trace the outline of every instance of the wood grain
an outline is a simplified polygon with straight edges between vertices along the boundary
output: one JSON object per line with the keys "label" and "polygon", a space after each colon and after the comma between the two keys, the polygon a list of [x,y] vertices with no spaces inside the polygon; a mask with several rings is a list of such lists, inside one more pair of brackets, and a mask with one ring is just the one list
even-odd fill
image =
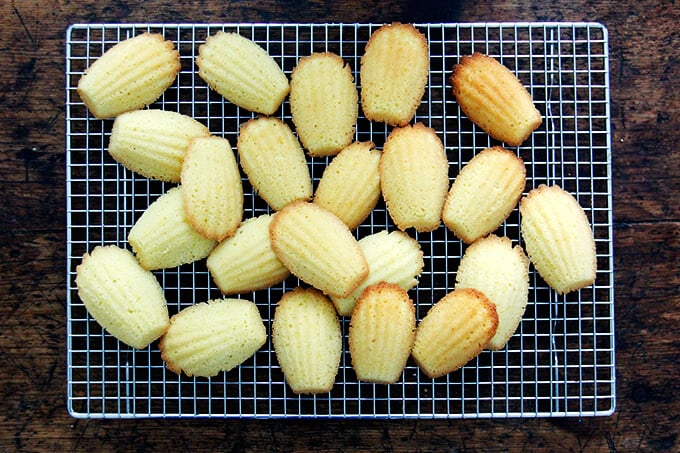
{"label": "wood grain", "polygon": [[[65,1],[6,1],[0,7],[0,73],[0,150],[0,188],[4,197],[0,211],[0,296],[0,393],[3,403],[0,413],[0,452],[19,451],[225,450],[238,451],[351,450],[424,451],[459,451],[487,449],[553,451],[677,451],[680,447],[674,415],[680,411],[678,366],[680,343],[677,337],[680,308],[680,149],[678,70],[680,66],[680,7],[673,1],[641,0],[624,6],[619,2],[579,0],[573,2],[531,1],[426,2],[404,1],[300,1],[179,2]],[[407,22],[536,21],[599,21],[609,29],[613,181],[615,230],[614,238],[616,312],[617,410],[611,417],[521,420],[325,421],[179,420],[103,421],[71,419],[66,411],[65,241],[64,36],[69,23],[102,22],[385,22],[396,20]]]}

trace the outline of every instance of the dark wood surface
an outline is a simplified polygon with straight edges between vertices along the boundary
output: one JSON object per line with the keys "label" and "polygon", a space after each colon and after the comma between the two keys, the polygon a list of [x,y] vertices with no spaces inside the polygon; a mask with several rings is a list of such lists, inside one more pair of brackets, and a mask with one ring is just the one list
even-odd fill
{"label": "dark wood surface", "polygon": [[[584,0],[570,1],[390,1],[238,1],[226,2],[33,1],[5,0],[0,7],[1,116],[0,121],[0,186],[3,198],[0,208],[0,398],[0,452],[18,451],[189,450],[285,451],[316,450],[460,451],[484,449],[562,451],[680,451],[677,415],[680,410],[680,328],[680,204],[680,97],[678,87],[680,63],[680,7],[674,0],[625,2]],[[66,410],[65,172],[64,43],[66,26],[75,22],[386,22],[396,20],[409,22],[536,21],[599,21],[609,28],[614,210],[616,318],[617,409],[611,417],[539,419],[422,421],[333,421],[173,420],[105,421],[71,419]]]}

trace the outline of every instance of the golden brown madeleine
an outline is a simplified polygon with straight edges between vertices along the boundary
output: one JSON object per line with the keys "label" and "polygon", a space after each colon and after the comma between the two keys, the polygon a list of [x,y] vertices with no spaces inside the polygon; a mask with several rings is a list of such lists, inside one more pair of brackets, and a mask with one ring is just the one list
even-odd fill
{"label": "golden brown madeleine", "polygon": [[289,91],[288,79],[274,59],[259,45],[237,33],[227,33],[220,31],[207,38],[205,43],[199,47],[199,55],[195,61],[199,69],[198,74],[209,86],[234,104],[251,111],[271,115],[279,108]]}
{"label": "golden brown madeleine", "polygon": [[292,201],[302,200],[307,201],[311,199],[313,191],[311,177],[304,152],[297,139],[287,124],[275,117],[261,117],[250,120],[241,126],[237,146],[241,165],[255,191],[275,210],[280,210]]}
{"label": "golden brown madeleine", "polygon": [[596,276],[597,263],[594,236],[588,220],[582,208],[574,197],[557,185],[550,186],[540,185],[520,201],[521,232],[529,258],[543,279],[561,295],[593,284]]}
{"label": "golden brown madeleine", "polygon": [[398,285],[383,282],[369,287],[361,295],[352,313],[349,331],[349,345],[352,361],[352,366],[359,380],[364,381],[389,384],[397,381],[401,375],[411,352],[415,338],[416,322],[414,304],[406,292]]}
{"label": "golden brown madeleine", "polygon": [[357,300],[367,287],[383,281],[396,284],[406,291],[417,285],[419,276],[424,268],[423,254],[420,243],[404,232],[400,231],[387,232],[387,230],[381,231],[364,237],[358,242],[368,264],[369,274],[361,284],[346,297],[331,297],[339,314],[343,316],[350,316]]}
{"label": "golden brown madeleine", "polygon": [[169,326],[169,318],[165,298],[161,287],[154,275],[141,267],[130,251],[114,246],[96,246],[91,253],[83,256],[82,263],[76,267],[76,284],[79,296],[89,313],[100,325],[121,342],[138,349],[144,348],[163,334]]}
{"label": "golden brown madeleine", "polygon": [[365,116],[368,120],[382,122],[395,126],[404,126],[410,122],[422,100],[429,72],[429,52],[426,38],[411,24],[392,23],[381,27],[371,35],[361,59],[360,75],[361,89],[361,105]]}
{"label": "golden brown madeleine", "polygon": [[498,319],[494,304],[480,291],[470,288],[453,290],[432,307],[418,325],[412,355],[416,362],[426,375],[432,378],[440,377],[460,368],[479,354],[495,334],[498,323]]}
{"label": "golden brown madeleine", "polygon": [[114,159],[129,169],[146,177],[174,183],[179,182],[182,164],[190,141],[198,137],[206,137],[210,135],[208,128],[203,124],[188,116],[176,112],[153,109],[155,110],[137,110],[121,114],[116,117],[112,128],[108,151]]}
{"label": "golden brown madeleine", "polygon": [[278,361],[287,382],[295,394],[307,394],[326,393],[332,389],[339,366],[342,350],[342,337],[339,319],[331,302],[323,294],[312,288],[297,288],[283,296],[276,308],[272,325],[272,341]]}
{"label": "golden brown madeleine", "polygon": [[484,238],[478,240],[468,247],[460,263],[456,276],[456,289],[465,288],[474,288],[484,293],[495,306],[498,317],[498,327],[496,333],[487,346],[488,349],[497,350],[502,349],[516,330],[525,311],[528,299],[529,277],[529,261],[521,247],[517,245],[513,247],[510,239],[506,237],[499,237],[492,234]]}
{"label": "golden brown madeleine", "polygon": [[516,76],[507,68],[490,56],[478,52],[470,56],[464,56],[454,68],[451,80],[455,97],[462,110],[468,118],[492,137],[513,146],[518,146],[528,138],[531,133],[541,125],[542,121],[541,115],[535,107],[529,93]]}
{"label": "golden brown madeleine", "polygon": [[291,75],[290,92],[290,104],[292,119],[301,142],[311,156],[323,156],[334,155],[352,142],[358,114],[358,95],[350,67],[336,54],[329,52],[317,53],[301,58]]}
{"label": "golden brown madeleine", "polygon": [[439,227],[443,205],[448,189],[448,161],[441,141],[433,129],[427,127],[420,123],[393,129],[385,143],[380,163],[380,179],[382,193],[390,216],[400,230],[413,227],[420,232],[432,231]]}
{"label": "golden brown madeleine", "polygon": [[244,196],[240,173],[234,153],[228,140],[221,137],[212,136],[196,138],[190,144],[182,168],[181,179],[186,217],[196,231],[208,238],[220,241],[233,235],[240,224],[243,217]]}
{"label": "golden brown madeleine", "polygon": [[522,195],[526,182],[526,169],[522,159],[504,148],[497,146],[484,150],[471,159],[463,168],[452,184],[446,199],[442,213],[442,219],[445,225],[465,242],[469,244],[497,229],[513,210]]}
{"label": "golden brown madeleine", "polygon": [[276,255],[292,274],[330,296],[346,297],[363,282],[368,274],[368,266],[364,255],[355,238],[345,224],[332,213],[313,203],[298,201],[290,204],[276,214],[270,226],[271,245]]}
{"label": "golden brown madeleine", "polygon": [[212,377],[223,371],[229,371],[253,356],[266,341],[267,335],[259,310],[253,302],[242,299],[216,299],[194,305],[182,310],[170,319],[170,327],[159,343],[162,358],[166,363],[168,369],[178,374],[183,372],[188,376]]}
{"label": "golden brown madeleine", "polygon": [[253,291],[266,288],[282,281],[291,274],[288,270],[275,255],[271,247],[269,229],[273,217],[267,214],[245,220],[233,236],[222,241],[210,254],[207,259],[206,264],[214,281],[223,293],[228,295]]}
{"label": "golden brown madeleine", "polygon": [[196,231],[186,218],[184,207],[184,198],[181,185],[169,190],[154,201],[136,222],[128,234],[128,241],[131,245],[141,265],[146,269],[152,270],[173,267],[206,258],[216,245],[216,241],[205,237]]}
{"label": "golden brown madeleine", "polygon": [[355,142],[340,152],[325,169],[314,196],[314,202],[329,210],[338,217],[352,230],[364,221],[375,207],[380,197],[380,175],[379,170],[380,152],[375,150],[373,142]]}
{"label": "golden brown madeleine", "polygon": [[96,118],[110,118],[125,112],[139,109],[156,101],[174,81],[180,69],[179,53],[175,50],[173,42],[164,40],[163,36],[159,34],[144,33],[120,42],[108,50],[88,68],[78,83],[78,93],[85,104]]}

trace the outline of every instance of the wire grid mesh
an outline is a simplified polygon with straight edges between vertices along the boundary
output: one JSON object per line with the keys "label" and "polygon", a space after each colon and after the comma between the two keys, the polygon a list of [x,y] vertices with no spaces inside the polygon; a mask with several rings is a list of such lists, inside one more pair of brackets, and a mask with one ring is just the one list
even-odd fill
{"label": "wire grid mesh", "polygon": [[[176,111],[192,116],[235,145],[240,124],[255,116],[226,101],[198,77],[194,64],[200,43],[219,30],[235,31],[259,43],[289,75],[300,57],[327,50],[340,55],[351,67],[358,86],[361,53],[377,24],[87,24],[68,27],[66,46],[68,408],[75,417],[329,417],[447,418],[577,416],[611,414],[615,407],[612,208],[607,30],[594,23],[490,23],[482,24],[415,24],[429,41],[431,69],[425,94],[414,119],[436,129],[449,157],[451,181],[476,153],[495,143],[460,112],[447,79],[459,57],[477,51],[492,55],[513,71],[528,89],[545,121],[516,152],[526,161],[528,190],[541,184],[559,184],[577,197],[592,225],[596,243],[598,270],[594,286],[560,297],[531,269],[528,307],[517,332],[502,351],[485,351],[460,370],[435,380],[426,377],[410,359],[399,382],[389,386],[356,381],[347,346],[348,319],[341,319],[345,346],[333,391],[319,395],[295,395],[285,383],[270,340],[253,357],[234,370],[209,379],[181,377],[165,369],[156,343],[143,350],[133,350],[103,331],[87,313],[74,288],[75,270],[84,253],[98,245],[115,244],[127,248],[126,235],[147,206],[171,186],[136,175],[116,163],[106,152],[112,121],[93,119],[76,93],[77,82],[85,69],[115,43],[143,32],[157,32],[174,42],[181,55],[181,70],[175,83],[150,107]],[[410,292],[417,308],[417,319],[422,319],[432,305],[454,287],[457,266],[466,247],[443,226],[431,233],[408,232],[421,243],[426,264],[418,286]],[[171,315],[194,303],[221,297],[202,260],[191,264],[155,272],[165,292]],[[240,296],[256,302],[269,332],[276,302],[299,282],[293,277],[267,290]],[[356,231],[357,238],[394,227],[382,202]],[[380,149],[390,129],[384,125],[367,121],[360,114],[355,133],[358,141],[372,140]],[[244,176],[245,218],[269,212],[267,205],[256,196]],[[518,208],[496,232],[521,244]],[[329,159],[308,159],[315,186]],[[292,125],[287,100],[276,115]]]}

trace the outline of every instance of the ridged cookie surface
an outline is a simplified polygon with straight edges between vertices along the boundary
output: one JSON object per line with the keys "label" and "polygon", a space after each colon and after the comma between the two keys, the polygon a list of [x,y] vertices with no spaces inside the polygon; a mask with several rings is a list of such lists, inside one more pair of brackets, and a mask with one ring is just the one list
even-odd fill
{"label": "ridged cookie surface", "polygon": [[412,355],[419,367],[431,378],[436,378],[457,370],[478,355],[486,346],[495,333],[498,325],[498,319],[494,304],[482,293],[474,289],[466,288],[452,291],[434,305],[418,325]]}
{"label": "ridged cookie surface", "polygon": [[271,115],[278,109],[289,91],[288,79],[274,59],[261,47],[255,42],[236,33],[227,33],[219,31],[213,35],[208,37],[205,43],[199,47],[199,55],[195,61],[199,69],[198,74],[212,88],[231,102],[250,111]]}
{"label": "ridged cookie surface", "polygon": [[161,287],[154,275],[141,267],[130,251],[114,246],[96,246],[90,254],[85,253],[81,264],[77,266],[75,283],[78,289],[78,294],[90,314],[98,323],[112,335],[125,344],[138,349],[144,348],[162,335],[168,327],[169,319],[165,298]]}
{"label": "ridged cookie surface", "polygon": [[197,137],[207,137],[210,133],[207,127],[191,117],[176,112],[153,109],[155,110],[137,110],[117,115],[113,125],[108,150],[112,157],[127,168],[146,177],[175,183],[180,181],[181,167],[190,141]]}
{"label": "ridged cookie surface", "polygon": [[594,238],[589,222],[582,208],[574,197],[557,185],[550,186],[540,185],[520,201],[521,232],[529,258],[543,279],[561,295],[594,284],[597,265]]}
{"label": "ridged cookie surface", "polygon": [[244,196],[240,173],[234,153],[228,140],[222,137],[213,136],[195,138],[190,144],[182,166],[181,180],[186,218],[196,231],[208,238],[220,241],[233,235],[240,224],[243,216]]}
{"label": "ridged cookie surface", "polygon": [[364,221],[375,207],[380,197],[380,175],[379,170],[380,152],[375,150],[373,142],[355,142],[340,152],[325,169],[317,187],[314,197],[314,202],[320,205],[333,213],[338,217],[352,230]]}
{"label": "ridged cookie surface", "polygon": [[504,148],[498,146],[483,150],[469,161],[462,169],[452,184],[443,207],[442,218],[444,224],[460,238],[468,244],[496,230],[510,214],[519,201],[526,183],[526,169],[522,159]]}
{"label": "ridged cookie surface", "polygon": [[513,146],[518,146],[527,139],[532,132],[542,124],[541,115],[535,107],[530,94],[515,75],[506,67],[490,56],[478,52],[470,56],[464,56],[454,68],[451,80],[455,97],[462,110],[468,118],[492,137]]}
{"label": "ridged cookie surface", "polygon": [[360,73],[362,110],[367,119],[386,123],[395,126],[403,126],[411,121],[423,96],[429,72],[429,52],[426,38],[411,24],[392,23],[381,27],[371,35],[361,59]]}
{"label": "ridged cookie surface", "polygon": [[301,58],[291,75],[290,92],[290,104],[292,119],[301,142],[311,156],[323,156],[334,155],[352,142],[358,114],[358,95],[350,67],[336,54],[329,52],[317,53]]}
{"label": "ridged cookie surface", "polygon": [[252,302],[241,299],[216,299],[194,305],[182,310],[170,319],[170,327],[159,343],[162,358],[165,362],[168,369],[178,374],[183,372],[188,376],[212,377],[223,371],[229,371],[253,356],[266,341],[267,333],[257,306]]}
{"label": "ridged cookie surface", "polygon": [[397,285],[383,282],[366,289],[357,302],[352,314],[348,338],[353,368],[359,380],[364,381],[389,384],[397,381],[401,375],[411,352],[415,338],[416,322],[414,304],[406,292]]}
{"label": "ridged cookie surface", "polygon": [[307,202],[293,202],[278,212],[270,226],[270,237],[273,250],[282,263],[297,277],[330,296],[345,297],[361,284],[368,274],[368,266],[363,253],[357,241],[345,224],[333,214],[316,204]]}
{"label": "ridged cookie surface", "polygon": [[498,326],[496,334],[488,343],[487,348],[493,350],[502,349],[516,330],[525,311],[528,299],[529,277],[529,261],[521,247],[517,245],[513,247],[510,239],[506,237],[499,237],[492,234],[484,238],[478,240],[468,247],[459,265],[456,276],[456,289],[463,288],[474,288],[484,293],[495,306],[498,317]]}
{"label": "ridged cookie surface", "polygon": [[368,264],[369,273],[364,281],[346,297],[331,297],[339,314],[343,316],[350,316],[357,300],[367,287],[383,282],[387,282],[396,284],[406,291],[417,285],[419,276],[424,267],[423,254],[420,243],[402,231],[389,232],[384,230],[364,237],[358,242]]}
{"label": "ridged cookie surface", "polygon": [[266,214],[244,221],[233,236],[222,241],[210,254],[207,259],[206,264],[214,281],[223,293],[228,295],[258,290],[266,288],[282,281],[291,274],[288,270],[275,255],[271,247],[269,229],[273,217]]}
{"label": "ridged cookie surface", "polygon": [[251,184],[260,196],[275,210],[280,210],[291,202],[299,200],[307,201],[311,199],[313,190],[309,169],[303,149],[288,125],[276,118],[270,117],[261,117],[256,119],[250,120],[241,126],[237,146],[241,165]]}
{"label": "ridged cookie surface", "polygon": [[287,382],[295,394],[311,394],[328,392],[332,389],[339,366],[342,350],[342,335],[339,321],[332,303],[320,292],[312,288],[306,289],[298,288],[285,294],[277,305],[272,326],[272,341],[278,361]]}
{"label": "ridged cookie surface", "polygon": [[393,129],[385,143],[380,163],[380,179],[382,193],[390,216],[400,230],[413,227],[420,232],[434,231],[440,224],[442,209],[448,189],[448,161],[441,141],[433,129],[427,127],[420,123]]}
{"label": "ridged cookie surface", "polygon": [[144,33],[120,42],[108,50],[88,68],[78,83],[78,93],[90,111],[98,118],[110,118],[125,112],[139,109],[156,101],[174,81],[180,69],[179,53],[175,50],[173,42],[164,40],[163,36],[159,34]]}
{"label": "ridged cookie surface", "polygon": [[195,230],[186,218],[184,207],[184,198],[181,185],[169,190],[154,201],[136,222],[128,234],[128,241],[131,245],[141,265],[145,268],[150,270],[174,267],[205,258],[216,245],[216,241],[206,238]]}

